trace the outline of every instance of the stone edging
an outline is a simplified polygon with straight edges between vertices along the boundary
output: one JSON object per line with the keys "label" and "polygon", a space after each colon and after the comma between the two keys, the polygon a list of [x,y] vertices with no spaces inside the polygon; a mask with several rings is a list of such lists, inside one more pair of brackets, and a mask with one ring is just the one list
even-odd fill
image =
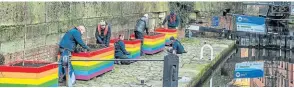
{"label": "stone edging", "polygon": [[214,65],[223,57],[225,56],[223,55],[226,55],[231,52],[234,48],[235,47],[235,43],[233,41],[233,43],[229,45],[229,47],[224,50],[214,58],[214,59],[211,63],[204,67],[205,68],[201,70],[197,75],[192,78],[192,81],[188,82],[190,83],[185,86],[189,87],[193,87],[197,85],[199,81],[200,82],[202,78],[203,75],[204,77],[204,75],[207,71],[213,67],[213,65]]}

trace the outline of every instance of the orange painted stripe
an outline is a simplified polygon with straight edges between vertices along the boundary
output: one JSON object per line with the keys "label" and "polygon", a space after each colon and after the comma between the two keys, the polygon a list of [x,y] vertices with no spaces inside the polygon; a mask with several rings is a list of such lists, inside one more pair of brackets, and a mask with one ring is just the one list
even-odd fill
{"label": "orange painted stripe", "polygon": [[161,36],[163,37],[159,37],[155,39],[150,39],[144,38],[144,43],[146,41],[151,42],[155,42],[159,40],[164,39],[165,41],[165,36]]}
{"label": "orange painted stripe", "polygon": [[55,68],[41,73],[30,73],[16,72],[0,72],[0,78],[12,78],[27,79],[38,79],[43,78],[49,75],[51,75],[55,73],[55,74],[58,73],[58,68]]}
{"label": "orange painted stripe", "polygon": [[127,49],[128,48],[132,48],[139,47],[141,46],[141,43],[137,43],[139,44],[126,44]]}

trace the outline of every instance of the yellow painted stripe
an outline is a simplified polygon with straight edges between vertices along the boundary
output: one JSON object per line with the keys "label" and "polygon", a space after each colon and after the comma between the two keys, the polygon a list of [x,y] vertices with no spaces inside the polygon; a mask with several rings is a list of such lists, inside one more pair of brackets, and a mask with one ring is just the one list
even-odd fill
{"label": "yellow painted stripe", "polygon": [[54,73],[56,74],[52,74],[43,78],[39,79],[27,79],[13,78],[0,78],[0,83],[7,84],[28,84],[35,85],[39,85],[54,79],[58,78],[58,73]]}
{"label": "yellow painted stripe", "polygon": [[170,38],[172,36],[176,38],[177,38],[178,34],[177,32],[169,33],[171,32],[158,32],[161,33],[165,34],[165,38]]}
{"label": "yellow painted stripe", "polygon": [[140,47],[135,47],[137,48],[126,48],[126,50],[130,52],[135,51],[141,50],[140,49]]}
{"label": "yellow painted stripe", "polygon": [[165,39],[160,39],[162,40],[159,40],[155,42],[150,42],[146,41],[146,43],[144,40],[144,44],[149,45],[156,45],[165,41]]}
{"label": "yellow painted stripe", "polygon": [[177,34],[172,34],[174,35],[167,35],[164,37],[168,37],[172,36],[177,37]]}
{"label": "yellow painted stripe", "polygon": [[0,76],[1,75],[3,76],[1,77],[0,78],[12,78],[25,79],[39,79],[55,73],[58,73],[58,68],[55,68],[41,73],[31,73],[17,72],[2,72],[2,75],[0,72]]}
{"label": "yellow painted stripe", "polygon": [[[90,66],[95,65],[106,61],[73,61],[72,63],[73,65],[84,66]],[[109,60],[114,59],[114,55],[110,55],[106,57],[102,60]]]}
{"label": "yellow painted stripe", "polygon": [[137,43],[139,44],[126,44],[126,48],[127,48],[140,47],[141,45],[141,43]]}
{"label": "yellow painted stripe", "polygon": [[172,35],[177,34],[179,33],[162,33],[166,35]]}

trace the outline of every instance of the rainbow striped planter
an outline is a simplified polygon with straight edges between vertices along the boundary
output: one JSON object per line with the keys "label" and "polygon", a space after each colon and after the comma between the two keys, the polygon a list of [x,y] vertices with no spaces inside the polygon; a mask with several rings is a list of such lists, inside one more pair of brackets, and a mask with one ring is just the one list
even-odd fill
{"label": "rainbow striped planter", "polygon": [[[135,39],[137,40],[123,40],[124,44],[125,42],[126,50],[131,54],[126,56],[128,56],[128,58],[133,59],[139,59],[140,58],[141,44],[141,40]],[[119,39],[113,39],[111,40],[110,41],[110,45],[113,45],[114,47],[114,43]]]}
{"label": "rainbow striped planter", "polygon": [[58,64],[56,63],[47,62],[43,61],[27,61],[29,60],[23,62],[26,64],[28,63],[37,64],[42,64],[42,66],[33,67],[25,66],[26,67],[20,66],[13,66],[11,65],[23,63],[22,62],[24,61],[17,61],[10,63],[6,65],[1,65],[0,68],[0,87],[58,87]]}
{"label": "rainbow striped planter", "polygon": [[[165,44],[165,34],[159,34],[157,35],[152,36],[146,35],[144,35],[143,48],[143,52],[146,54],[154,54],[159,52],[163,50],[164,50]],[[131,39],[135,39],[135,35],[133,33],[131,36]]]}
{"label": "rainbow striped planter", "polygon": [[[90,80],[90,79],[107,72],[113,70],[114,66],[114,61],[72,61],[72,65],[76,76],[76,79],[81,80]],[[73,53],[72,54],[71,60],[110,60],[114,59],[114,47],[112,46],[105,48],[94,51],[89,52]],[[57,57],[60,58],[60,56]]]}
{"label": "rainbow striped planter", "polygon": [[178,31],[175,29],[171,29],[161,28],[157,28],[155,31],[155,32],[160,33],[166,34],[165,35],[165,45],[170,45],[171,44],[170,37],[174,36],[172,37],[177,38],[178,36]]}

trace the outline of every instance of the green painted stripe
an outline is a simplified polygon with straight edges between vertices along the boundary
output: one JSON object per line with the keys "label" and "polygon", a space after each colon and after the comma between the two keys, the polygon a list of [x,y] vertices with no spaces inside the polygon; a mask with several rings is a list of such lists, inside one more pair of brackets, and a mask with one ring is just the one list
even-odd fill
{"label": "green painted stripe", "polygon": [[113,63],[113,61],[104,61],[104,62],[91,66],[80,66],[74,65],[73,68],[74,70],[87,71],[91,70],[104,65],[111,63]]}
{"label": "green painted stripe", "polygon": [[130,54],[134,54],[138,52],[140,52],[140,48],[139,50],[131,51],[132,52],[128,51]]}
{"label": "green painted stripe", "polygon": [[[157,45],[165,43],[165,40],[156,44],[154,45]],[[148,46],[153,46],[153,43],[152,45],[150,44],[143,44],[143,46],[147,45]]]}
{"label": "green painted stripe", "polygon": [[129,54],[131,55],[135,55],[141,52],[138,52],[140,51],[133,53]]}
{"label": "green painted stripe", "polygon": [[23,84],[4,84],[0,83],[0,87],[48,87],[55,84],[58,84],[58,78],[54,79],[45,83],[41,84],[42,85],[37,85]]}
{"label": "green painted stripe", "polygon": [[165,40],[164,42],[154,45],[145,45],[144,43],[143,47],[149,47],[147,48],[159,46],[160,45],[165,44]]}

